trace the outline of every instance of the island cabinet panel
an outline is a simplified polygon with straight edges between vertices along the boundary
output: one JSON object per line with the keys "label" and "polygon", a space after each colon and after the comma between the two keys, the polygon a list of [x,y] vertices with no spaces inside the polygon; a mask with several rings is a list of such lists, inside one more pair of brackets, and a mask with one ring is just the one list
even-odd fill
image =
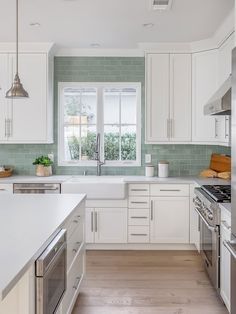
{"label": "island cabinet panel", "polygon": [[76,300],[80,291],[80,287],[84,276],[85,270],[85,206],[85,201],[78,206],[68,218],[63,227],[67,229],[67,288],[61,304],[58,309],[57,314],[70,314],[72,311]]}
{"label": "island cabinet panel", "polygon": [[151,210],[150,233],[150,243],[158,243],[185,244],[189,243],[189,197],[151,197]]}
{"label": "island cabinet panel", "polygon": [[17,283],[14,287],[0,303],[0,314],[35,314],[35,275],[34,266],[33,264]]}

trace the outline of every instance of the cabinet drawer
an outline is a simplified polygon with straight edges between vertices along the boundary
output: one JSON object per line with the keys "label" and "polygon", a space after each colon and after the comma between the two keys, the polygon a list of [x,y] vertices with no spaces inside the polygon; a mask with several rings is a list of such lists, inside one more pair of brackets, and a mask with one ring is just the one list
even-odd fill
{"label": "cabinet drawer", "polygon": [[83,203],[83,204],[76,208],[75,210],[66,222],[64,227],[67,231],[67,239],[69,239],[72,234],[76,228],[77,228],[80,223],[80,222],[84,220],[84,209],[85,203]]}
{"label": "cabinet drawer", "polygon": [[149,184],[129,184],[129,195],[132,196],[148,196],[149,194]]}
{"label": "cabinet drawer", "polygon": [[128,219],[128,223],[131,227],[131,225],[138,226],[149,226],[149,209],[142,209],[130,208],[129,211]]}
{"label": "cabinet drawer", "polygon": [[149,208],[149,197],[129,197],[129,203],[128,201],[129,207],[130,208]]}
{"label": "cabinet drawer", "polygon": [[85,254],[84,247],[81,252],[77,257],[73,263],[72,267],[67,275],[67,287],[66,292],[63,298],[62,305],[61,304],[62,313],[66,313],[71,312],[68,310],[72,310],[73,303],[75,302],[75,298],[77,297],[80,285],[83,277],[84,267],[84,262]]}
{"label": "cabinet drawer", "polygon": [[128,242],[131,243],[149,243],[149,226],[129,226],[128,231]]}
{"label": "cabinet drawer", "polygon": [[73,260],[75,257],[80,251],[83,246],[84,242],[84,224],[81,220],[79,224],[74,231],[70,237],[67,241],[67,270],[69,270],[73,261]]}
{"label": "cabinet drawer", "polygon": [[13,193],[13,184],[0,184],[0,194],[9,193]]}
{"label": "cabinet drawer", "polygon": [[151,184],[150,187],[150,195],[153,196],[189,196],[189,185],[187,184]]}

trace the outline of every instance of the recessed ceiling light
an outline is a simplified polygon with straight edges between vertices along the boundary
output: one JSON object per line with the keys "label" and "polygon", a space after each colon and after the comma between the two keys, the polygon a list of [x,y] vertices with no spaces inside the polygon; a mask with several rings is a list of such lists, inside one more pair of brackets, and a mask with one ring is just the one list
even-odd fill
{"label": "recessed ceiling light", "polygon": [[92,43],[89,45],[93,48],[97,48],[101,46],[99,43]]}
{"label": "recessed ceiling light", "polygon": [[35,27],[39,27],[42,25],[38,22],[32,22],[31,21],[30,26]]}
{"label": "recessed ceiling light", "polygon": [[152,23],[145,23],[141,25],[145,28],[151,28],[155,25]]}

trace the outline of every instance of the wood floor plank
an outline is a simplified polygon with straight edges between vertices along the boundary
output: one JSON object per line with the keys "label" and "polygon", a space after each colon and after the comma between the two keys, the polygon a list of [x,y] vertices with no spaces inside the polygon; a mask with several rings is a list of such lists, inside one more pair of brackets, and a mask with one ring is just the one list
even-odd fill
{"label": "wood floor plank", "polygon": [[215,291],[212,287],[202,265],[201,259],[195,251],[87,251],[87,274],[83,284],[81,293],[77,299],[73,314],[227,314],[226,308],[218,298]]}

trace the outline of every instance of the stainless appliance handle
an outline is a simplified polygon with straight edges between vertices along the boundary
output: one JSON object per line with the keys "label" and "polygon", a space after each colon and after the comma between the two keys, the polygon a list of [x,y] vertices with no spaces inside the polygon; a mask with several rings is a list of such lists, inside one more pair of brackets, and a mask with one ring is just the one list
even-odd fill
{"label": "stainless appliance handle", "polygon": [[[65,249],[66,247],[66,229],[61,229],[59,232],[45,250],[36,261],[36,270],[37,276],[43,276],[44,274],[50,266],[53,261],[57,255],[61,253],[61,251]],[[48,256],[51,259],[47,260]],[[46,260],[46,266],[44,262],[44,261]]]}
{"label": "stainless appliance handle", "polygon": [[212,231],[216,232],[216,227],[214,227],[210,226],[210,225],[205,218],[197,208],[195,206],[195,210],[198,214],[209,230]]}
{"label": "stainless appliance handle", "polygon": [[95,232],[99,231],[98,230],[98,215],[96,211],[95,213]]}
{"label": "stainless appliance handle", "polygon": [[234,248],[233,248],[231,243],[229,242],[231,241],[223,241],[223,244],[227,249],[235,260],[236,260],[236,252]]}
{"label": "stainless appliance handle", "polygon": [[146,219],[149,217],[143,216],[131,216],[132,219]]}

